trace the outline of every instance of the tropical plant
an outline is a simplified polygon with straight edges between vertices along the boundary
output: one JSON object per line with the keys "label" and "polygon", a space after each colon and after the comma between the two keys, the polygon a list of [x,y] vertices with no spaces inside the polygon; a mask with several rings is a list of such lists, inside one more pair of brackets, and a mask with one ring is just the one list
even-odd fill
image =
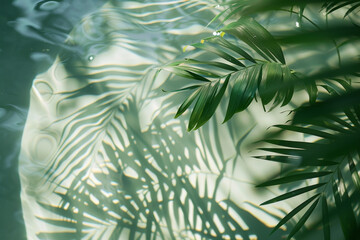
{"label": "tropical plant", "polygon": [[[259,1],[175,1],[164,9],[164,2],[146,3],[111,1],[100,11],[89,16],[71,34],[66,49],[49,71],[34,82],[32,103],[39,116],[47,116],[38,123],[30,117],[23,140],[25,153],[30,147],[28,159],[21,160],[22,185],[27,209],[35,208],[28,222],[49,228],[35,233],[39,239],[236,239],[251,239],[254,234],[260,239],[280,239],[285,233],[290,240],[303,226],[312,214],[321,206],[322,221],[313,220],[310,229],[322,227],[325,239],[329,239],[339,220],[345,239],[353,239],[359,227],[359,137],[360,117],[359,96],[355,81],[359,76],[358,45],[359,29],[356,17],[360,1]],[[255,101],[260,101],[265,112],[290,105],[293,110],[289,117],[293,121],[289,124],[279,124],[273,127],[279,129],[264,139],[260,150],[272,153],[257,158],[284,164],[280,174],[257,186],[268,190],[278,184],[288,192],[263,202],[264,206],[307,193],[311,196],[281,218],[274,213],[252,203],[240,204],[230,187],[244,182],[236,177],[236,167],[242,159],[240,149],[252,128],[233,120],[237,113],[248,110]],[[185,60],[180,52],[184,25],[175,21],[187,17],[187,21],[198,24],[198,14],[205,14],[201,24],[219,24],[210,38],[207,33],[198,34],[202,40],[187,47]],[[272,230],[254,213],[249,208],[280,221]],[[326,60],[311,47],[315,43],[327,51]],[[304,141],[282,138],[284,132],[287,136],[304,134]],[[51,157],[44,157],[39,148],[44,141]],[[185,99],[181,105],[170,91]],[[278,18],[283,22],[292,22],[290,27],[277,23]],[[296,225],[290,220],[296,215],[301,216]],[[103,52],[119,61],[114,65]],[[139,40],[139,36],[150,36],[148,42]],[[220,141],[224,135],[231,139],[231,143]],[[31,131],[39,131],[40,137],[33,137]],[[304,91],[309,95],[307,102],[302,96]],[[171,29],[159,34],[165,25]],[[96,63],[98,58],[103,58],[105,63]],[[225,126],[219,126],[218,121],[227,122]],[[127,58],[112,56],[114,52]],[[46,188],[43,193],[33,190]],[[319,11],[326,14],[317,17]]]}
{"label": "tropical plant", "polygon": [[[304,224],[321,199],[324,236],[325,239],[330,239],[330,227],[337,216],[339,218],[344,235],[346,239],[355,239],[358,231],[358,218],[359,214],[358,210],[359,186],[360,181],[359,174],[357,170],[359,158],[358,145],[360,135],[359,132],[359,105],[354,106],[348,106],[341,112],[323,113],[319,115],[309,114],[303,109],[304,113],[299,112],[294,118],[294,123],[290,125],[278,125],[276,127],[286,131],[305,133],[307,138],[313,138],[310,142],[270,139],[264,140],[268,143],[280,146],[280,148],[272,147],[263,148],[263,150],[278,154],[262,156],[258,158],[294,165],[286,170],[281,178],[277,178],[258,185],[259,187],[283,184],[299,181],[305,181],[309,179],[317,179],[317,183],[309,186],[303,186],[267,201],[262,204],[268,204],[287,199],[312,190],[317,189],[313,196],[301,204],[285,216],[274,229],[275,230],[308,205],[313,202],[294,228],[289,237],[295,234]],[[337,209],[329,215],[329,211],[335,207]],[[299,117],[303,121],[298,121]]]}
{"label": "tropical plant", "polygon": [[[263,205],[277,202],[309,192],[314,194],[291,211],[274,227],[273,232],[299,213],[301,217],[288,236],[288,240],[299,231],[317,207],[321,206],[324,239],[331,239],[331,230],[339,218],[344,239],[355,239],[359,230],[359,162],[359,128],[360,124],[359,91],[356,86],[359,75],[359,51],[355,50],[351,57],[344,49],[350,46],[359,46],[359,28],[356,16],[360,5],[359,1],[296,1],[267,1],[231,1],[224,3],[225,9],[212,20],[222,19],[223,25],[213,36],[191,46],[197,49],[198,59],[189,58],[167,64],[162,68],[179,76],[200,82],[175,91],[191,91],[189,97],[181,104],[175,117],[179,117],[195,102],[189,121],[188,130],[198,129],[209,120],[224,97],[228,101],[224,122],[228,121],[235,113],[245,110],[253,100],[259,98],[265,111],[267,105],[271,104],[270,111],[277,106],[292,103],[295,107],[291,123],[286,125],[282,124],[273,126],[280,130],[265,139],[265,143],[280,146],[259,148],[274,154],[255,157],[287,165],[279,175],[257,186],[261,187],[279,185],[290,189],[291,191],[264,202]],[[289,50],[297,45],[302,54],[308,50],[309,61],[317,56],[309,50],[309,45],[319,43],[324,44],[333,42],[332,50],[337,56],[338,62],[330,66],[326,61],[305,67],[296,64],[297,53]],[[289,12],[288,20],[293,21],[292,15],[296,15],[296,26],[300,31],[294,31],[287,29],[272,34],[254,19],[259,19],[263,24],[267,22],[264,16],[269,17],[269,10],[275,19],[284,12]],[[281,133],[304,133],[304,141],[297,141],[275,137]],[[309,100],[300,104],[291,101],[295,93],[303,89],[309,94]],[[324,14],[325,24],[321,26],[309,17],[315,10]],[[285,62],[287,58],[295,59],[290,65]],[[289,186],[289,183],[299,183],[298,187]],[[213,56],[217,60],[208,61],[209,56]],[[311,229],[317,227],[319,223],[313,223]]]}
{"label": "tropical plant", "polygon": [[[242,191],[254,186],[235,176],[234,169],[240,162],[238,146],[242,143],[249,130],[240,123],[234,123],[225,127],[217,126],[216,117],[210,120],[213,126],[204,126],[201,130],[187,134],[186,120],[172,119],[178,100],[160,91],[178,82],[157,69],[181,53],[181,43],[177,38],[184,27],[179,19],[183,18],[199,20],[198,14],[214,17],[214,8],[209,8],[209,1],[174,1],[170,7],[161,2],[147,3],[139,6],[137,2],[110,2],[102,9],[88,16],[70,35],[67,46],[50,69],[37,77],[33,84],[30,111],[23,139],[23,152],[20,164],[23,194],[23,204],[29,238],[50,239],[178,239],[219,238],[232,239],[241,238],[250,239],[254,234],[261,238],[266,238],[271,229],[261,218],[258,213],[279,220],[278,216],[273,212],[235,197],[231,187],[243,184]],[[285,229],[274,234],[273,239],[277,239],[286,233]],[[157,43],[143,41],[143,36],[151,36]],[[224,135],[231,140],[225,143],[220,140]],[[208,24],[204,17],[202,25]],[[233,131],[242,127],[242,131]]]}

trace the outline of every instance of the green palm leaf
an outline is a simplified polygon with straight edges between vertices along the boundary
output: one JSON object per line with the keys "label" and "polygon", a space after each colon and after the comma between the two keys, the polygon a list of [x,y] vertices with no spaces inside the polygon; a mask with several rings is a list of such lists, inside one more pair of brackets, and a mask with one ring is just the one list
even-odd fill
{"label": "green palm leaf", "polygon": [[228,120],[237,112],[242,111],[248,107],[254,98],[256,93],[258,83],[260,79],[262,66],[256,65],[246,69],[235,77],[235,82],[231,92],[229,103],[226,114],[224,122]]}
{"label": "green palm leaf", "polygon": [[264,205],[277,202],[280,201],[290,198],[294,197],[307,192],[318,188],[325,185],[325,183],[321,183],[317,184],[301,188],[298,189],[290,192],[286,193],[274,198],[262,203],[261,205]]}
{"label": "green palm leaf", "polygon": [[[100,64],[95,61],[108,61],[108,57],[96,56],[94,61],[87,63],[75,59],[66,61],[63,55],[50,71],[63,70],[54,78],[47,75],[41,76],[54,91],[54,101],[50,101],[47,108],[56,113],[53,118],[48,119],[42,132],[54,131],[54,143],[51,156],[35,175],[23,174],[28,182],[39,184],[38,178],[47,184],[49,194],[30,199],[34,206],[37,226],[46,226],[32,233],[32,238],[50,239],[180,239],[205,237],[212,238],[249,238],[253,233],[243,221],[249,222],[251,229],[260,228],[260,237],[272,229],[260,220],[258,213],[275,217],[270,211],[259,208],[256,215],[241,205],[242,200],[235,199],[228,186],[243,181],[233,177],[230,168],[239,162],[235,148],[243,136],[234,135],[231,127],[240,128],[237,123],[218,129],[215,118],[211,119],[231,81],[232,74],[218,74],[222,71],[237,71],[240,66],[222,59],[217,62],[190,59],[173,64],[166,64],[167,70],[196,81],[197,84],[174,90],[180,92],[189,91],[190,95],[179,109],[177,115],[181,115],[194,103],[194,110],[190,114],[189,127],[183,119],[172,119],[177,105],[176,99],[164,94],[161,90],[169,88],[165,80],[172,80],[169,75],[157,70],[159,65],[163,65],[174,54],[173,49],[162,44],[157,45],[137,39],[139,33],[134,34],[132,29],[139,29],[136,22],[126,30],[116,31],[128,35],[125,42],[123,37],[114,37],[115,47],[109,53],[127,57],[118,59],[116,64]],[[149,34],[159,24],[148,20],[149,14],[157,17],[162,14],[167,17],[182,13],[174,8],[164,12],[161,4],[145,5],[152,12],[141,17],[148,25],[138,32]],[[207,3],[191,5],[195,1],[187,1],[180,4],[186,11],[200,13],[208,8],[200,8]],[[187,128],[198,128],[208,121],[212,124],[196,132],[186,133]],[[133,17],[139,9],[129,9],[126,16]],[[233,144],[220,141],[224,132]],[[220,56],[227,56],[229,49],[220,51]],[[210,71],[208,66],[216,67],[218,71]],[[43,96],[34,94],[35,102]],[[123,15],[121,11],[112,14],[118,17]],[[274,240],[284,234],[280,231]],[[251,60],[244,52],[237,50],[242,54]],[[155,53],[160,56],[154,60]],[[129,61],[140,58],[138,62]],[[243,61],[235,58],[237,63]],[[178,43],[177,49],[182,49]]]}
{"label": "green palm leaf", "polygon": [[258,23],[252,19],[248,18],[241,18],[236,22],[230,23],[220,30],[235,36],[247,44],[260,55],[265,59],[269,61],[278,61],[283,64],[285,64],[284,56],[280,46],[278,44],[269,32]]}
{"label": "green palm leaf", "polygon": [[[284,55],[279,44],[269,32],[253,19],[243,17],[237,21],[228,24],[219,31],[228,33],[237,38],[239,41],[221,36],[210,37],[204,39],[199,43],[191,45],[200,50],[200,58],[220,58],[220,61],[196,60],[192,58],[181,61],[176,61],[163,67],[166,70],[169,66],[180,70],[168,70],[176,75],[194,80],[202,80],[206,81],[210,78],[215,78],[215,81],[219,81],[217,77],[224,78],[230,75],[229,84],[230,98],[224,120],[225,122],[232,118],[234,114],[245,110],[256,96],[258,94],[265,110],[266,105],[271,104],[270,110],[280,105],[285,106],[290,102],[293,96],[295,87],[299,86],[307,91],[311,103],[315,102],[320,94],[319,85],[330,92],[340,92],[351,88],[349,82],[343,80],[338,77],[344,74],[349,75],[357,73],[358,62],[349,62],[338,68],[329,69],[309,75],[299,74],[291,70],[285,63]],[[300,41],[304,39],[302,36],[294,34],[292,37]],[[257,53],[262,59],[257,59],[251,56]],[[189,129],[193,129],[196,123],[192,121],[192,125]],[[317,34],[324,35],[320,29]],[[243,46],[250,47],[249,51]],[[309,34],[312,38],[314,33]],[[329,30],[326,32],[335,32]],[[326,35],[325,38],[330,39]],[[283,37],[283,40],[288,38]]]}
{"label": "green palm leaf", "polygon": [[322,221],[323,227],[324,239],[326,240],[330,239],[330,227],[328,209],[327,201],[325,196],[323,196],[322,199],[322,213],[323,223]]}
{"label": "green palm leaf", "polygon": [[[294,157],[298,159],[297,163],[305,169],[300,173],[291,173],[280,178],[267,181],[258,186],[263,186],[280,185],[302,180],[317,178],[320,183],[297,189],[274,198],[262,204],[266,204],[282,200],[305,192],[317,188],[322,195],[322,209],[324,238],[329,240],[331,226],[334,224],[333,217],[339,217],[345,239],[351,239],[358,228],[354,199],[349,196],[349,191],[356,191],[358,184],[357,171],[354,162],[357,162],[359,158],[357,144],[353,144],[353,141],[358,142],[359,134],[359,119],[355,113],[357,108],[357,104],[356,107],[348,108],[342,112],[336,110],[323,116],[318,114],[312,117],[308,115],[306,119],[302,117],[301,122],[297,121],[291,125],[277,125],[283,131],[302,133],[314,137],[318,140],[311,142],[304,142],[275,139],[265,139],[267,143],[278,145],[281,148],[275,148],[267,147],[262,149],[268,151],[277,153],[281,155],[268,155],[259,158],[267,160],[280,159],[285,163],[291,162]],[[312,200],[318,198],[302,217],[288,237],[289,239],[298,231],[299,231],[316,207],[321,195],[313,195]],[[293,210],[279,222],[280,226],[290,219],[311,201],[307,201]],[[331,215],[329,213],[332,208],[331,197],[334,196],[336,209]],[[299,114],[304,114],[312,108],[317,109],[317,104],[304,110],[300,109]],[[344,179],[342,172],[352,177]],[[328,164],[313,164],[317,162],[330,163]],[[323,106],[328,102],[323,102]]]}
{"label": "green palm leaf", "polygon": [[299,212],[303,209],[309,204],[316,198],[320,195],[318,194],[316,194],[302,203],[285,216],[277,225],[273,228],[272,233],[274,232],[278,229],[288,221]]}
{"label": "green palm leaf", "polygon": [[327,171],[323,171],[325,172],[317,172],[303,173],[293,174],[280,178],[265,182],[265,183],[257,185],[257,187],[263,187],[267,186],[276,185],[294,182],[295,181],[302,181],[307,179],[316,178],[328,175],[332,173],[333,172]]}
{"label": "green palm leaf", "polygon": [[[225,10],[212,20],[231,21],[214,33],[222,37],[210,37],[192,45],[196,50],[193,57],[169,63],[169,56],[174,56],[181,47],[170,48],[153,34],[171,21],[173,29],[180,26],[171,18],[192,16],[208,9],[207,2],[190,0],[170,3],[169,11],[161,8],[162,3],[143,4],[144,9],[137,7],[127,9],[127,2],[110,14],[121,17],[124,29],[108,32],[116,46],[127,49],[119,54],[128,57],[141,57],[145,64],[131,64],[125,61],[114,65],[83,66],[84,61],[64,55],[59,57],[69,76],[62,81],[74,80],[69,85],[52,82],[56,104],[55,109],[46,108],[49,114],[55,114],[48,125],[40,129],[42,133],[54,132],[57,149],[49,154],[49,161],[39,170],[40,175],[25,184],[46,182],[45,186],[55,193],[56,205],[52,205],[47,197],[35,199],[44,211],[36,218],[47,226],[54,226],[54,231],[37,232],[40,239],[129,239],[238,238],[250,238],[253,233],[241,224],[242,220],[261,232],[269,230],[255,215],[238,204],[231,196],[231,189],[223,187],[224,183],[237,181],[228,176],[229,168],[235,168],[243,139],[251,130],[239,138],[238,133],[243,128],[232,122],[220,129],[215,126],[219,116],[228,122],[236,113],[246,110],[258,95],[264,108],[271,104],[270,110],[277,106],[287,105],[292,99],[296,85],[308,92],[312,106],[297,108],[292,125],[277,125],[281,132],[303,134],[312,141],[296,141],[271,138],[264,141],[277,147],[259,148],[271,153],[256,158],[289,164],[277,178],[258,185],[260,187],[299,183],[294,189],[264,202],[263,205],[282,201],[305,193],[311,196],[287,214],[274,228],[274,232],[308,207],[288,236],[289,240],[304,226],[322,199],[323,230],[325,239],[330,238],[330,228],[334,223],[334,218],[338,216],[345,238],[351,239],[358,228],[358,204],[355,199],[360,187],[360,178],[358,173],[360,112],[358,90],[353,91],[348,76],[358,76],[358,61],[341,62],[340,48],[356,42],[351,38],[359,36],[357,26],[342,25],[326,29],[285,35],[281,33],[275,37],[249,15],[256,18],[258,13],[274,9],[299,7],[299,21],[306,19],[304,6],[322,3],[328,15],[347,6],[346,16],[358,9],[358,1],[304,1],[300,3],[279,0],[267,1],[227,1]],[[297,63],[286,65],[284,53],[279,43],[288,44],[284,49],[291,53],[291,45],[315,39],[346,40],[335,45],[339,60],[339,67],[326,67],[315,73],[300,74],[292,70]],[[162,72],[156,70],[161,63],[162,69],[186,79],[196,81],[194,85],[189,81],[179,88],[172,91],[183,95],[185,91],[191,92],[175,113],[176,118],[190,110],[188,124],[181,119],[172,119],[177,102],[170,97],[157,95],[167,86],[163,80],[177,81]],[[160,41],[155,48],[150,41],[139,42],[134,39],[139,33],[132,30],[139,26],[148,35]],[[233,141],[233,145],[220,141],[224,129]],[[339,97],[318,103],[326,95],[320,88]],[[164,33],[166,39],[172,39],[177,29]],[[230,159],[226,151],[230,148],[237,150]],[[226,112],[215,113],[219,105],[226,107]],[[229,98],[227,105],[221,105],[222,98]],[[198,132],[184,133],[202,127]],[[210,127],[203,125],[210,120]],[[265,212],[260,207],[256,211]]]}
{"label": "green palm leaf", "polygon": [[286,239],[290,240],[299,230],[305,223],[310,216],[312,212],[313,212],[316,207],[318,202],[319,202],[319,199],[317,199],[309,208],[294,227],[288,236],[288,238]]}

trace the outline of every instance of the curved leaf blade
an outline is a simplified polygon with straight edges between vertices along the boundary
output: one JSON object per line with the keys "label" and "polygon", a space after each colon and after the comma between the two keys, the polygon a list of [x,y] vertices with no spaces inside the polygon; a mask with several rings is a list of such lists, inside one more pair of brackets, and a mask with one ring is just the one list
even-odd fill
{"label": "curved leaf blade", "polygon": [[322,217],[323,227],[324,239],[326,240],[330,240],[330,230],[329,219],[328,208],[327,201],[325,196],[322,196]]}
{"label": "curved leaf blade", "polygon": [[326,184],[327,183],[320,183],[318,184],[317,184],[301,188],[298,189],[281,195],[277,197],[271,199],[261,204],[261,205],[265,205],[281,201],[286,199],[291,198],[304,193],[318,188]]}
{"label": "curved leaf blade", "polygon": [[213,97],[215,93],[216,89],[211,87],[211,84],[209,84],[204,86],[200,89],[199,96],[192,112],[190,118],[188,127],[188,131],[190,131],[195,127],[203,112],[207,101]]}
{"label": "curved leaf blade", "polygon": [[276,95],[278,91],[279,85],[280,87],[283,80],[283,73],[282,68],[279,64],[273,63],[268,63],[263,65],[262,70],[262,76],[261,81],[259,87],[259,91],[260,97],[262,101],[263,106],[267,105]]}
{"label": "curved leaf blade", "polygon": [[310,216],[313,211],[317,205],[317,204],[319,201],[319,199],[317,199],[310,207],[297,223],[294,227],[290,233],[287,238],[289,240],[299,231],[301,227],[303,227],[305,223]]}
{"label": "curved leaf blade", "polygon": [[309,179],[316,178],[328,175],[332,173],[331,171],[325,171],[321,172],[315,172],[303,173],[295,174],[272,180],[265,182],[256,186],[257,187],[263,187],[276,185],[288,183],[296,181],[306,180]]}
{"label": "curved leaf blade", "polygon": [[250,18],[244,18],[244,17],[235,22],[231,23],[220,30],[237,37],[238,38],[243,41],[247,44],[259,54],[267,60],[271,59],[274,61],[278,61],[285,64],[285,59],[282,50],[280,46],[273,37],[267,30],[254,20]]}
{"label": "curved leaf blade", "polygon": [[257,90],[257,86],[261,73],[261,69],[262,69],[261,65],[255,65],[248,68],[244,69],[244,71],[240,72],[238,76],[236,77],[235,82],[230,95],[230,98],[224,122],[228,121],[235,113],[245,110],[250,104],[254,98]]}
{"label": "curved leaf blade", "polygon": [[190,64],[203,65],[212,66],[223,69],[233,71],[237,71],[239,70],[231,65],[225,63],[214,61],[201,61],[194,59],[190,59],[188,58],[180,62],[186,64]]}
{"label": "curved leaf blade", "polygon": [[219,91],[218,90],[217,92],[218,84],[217,85],[213,87],[216,93],[217,90],[216,96],[214,96],[207,101],[205,105],[204,110],[196,125],[195,130],[202,126],[203,125],[212,117],[216,110],[224,94],[229,82],[230,76],[231,75],[228,75]]}
{"label": "curved leaf blade", "polygon": [[173,73],[176,75],[187,78],[191,79],[196,80],[207,82],[209,82],[211,81],[206,78],[193,72],[183,69],[177,66],[165,66],[163,69]]}
{"label": "curved leaf blade", "polygon": [[227,61],[239,66],[244,67],[245,67],[245,65],[235,58],[229,54],[221,50],[220,49],[210,45],[211,44],[201,43],[197,43],[192,45],[193,46],[199,49],[205,50],[206,51],[211,52],[219,56]]}
{"label": "curved leaf blade", "polygon": [[207,40],[207,41],[218,44],[232,51],[237,53],[241,56],[245,58],[245,59],[254,63],[256,63],[256,62],[251,55],[250,55],[245,51],[239,47],[233,44],[222,37],[213,37],[205,40]]}
{"label": "curved leaf blade", "polygon": [[275,232],[278,229],[299,212],[303,209],[316,198],[321,194],[317,194],[308,199],[304,202],[299,205],[284,217],[273,229],[271,233]]}
{"label": "curved leaf blade", "polygon": [[182,104],[179,108],[176,114],[175,113],[175,118],[177,118],[185,112],[193,102],[198,96],[200,92],[200,87],[199,89],[193,92]]}
{"label": "curved leaf blade", "polygon": [[344,180],[340,171],[339,169],[338,172],[338,178],[332,183],[333,193],[335,200],[335,204],[339,214],[340,223],[342,228],[342,230],[346,239],[353,239],[357,226],[354,210],[352,208],[351,202],[349,197],[348,194],[347,188],[344,182]]}
{"label": "curved leaf blade", "polygon": [[296,132],[303,133],[320,137],[325,138],[333,139],[335,136],[329,133],[315,129],[310,128],[306,127],[297,126],[291,125],[275,125],[273,126],[284,130],[286,130]]}

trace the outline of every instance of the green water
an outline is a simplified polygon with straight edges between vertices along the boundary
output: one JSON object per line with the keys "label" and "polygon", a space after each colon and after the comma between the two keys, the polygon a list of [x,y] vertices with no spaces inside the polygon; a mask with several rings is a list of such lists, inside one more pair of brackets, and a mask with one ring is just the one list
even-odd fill
{"label": "green water", "polygon": [[[0,114],[1,141],[0,198],[5,211],[1,216],[1,238],[7,239],[60,239],[278,239],[288,231],[285,227],[269,237],[272,228],[284,213],[304,199],[299,197],[294,202],[259,208],[259,203],[289,189],[281,189],[276,192],[255,190],[254,185],[281,168],[258,161],[243,161],[251,155],[246,145],[254,141],[272,124],[286,121],[290,106],[265,114],[257,103],[225,124],[221,124],[225,114],[226,105],[221,105],[213,118],[198,131],[187,133],[189,113],[177,119],[173,119],[178,107],[189,95],[185,93],[175,94],[167,92],[187,86],[187,79],[176,78],[168,72],[159,70],[167,62],[191,56],[211,60],[209,56],[200,55],[189,47],[183,51],[186,46],[214,34],[216,23],[207,27],[208,22],[220,11],[217,1],[186,0],[170,1],[45,1],[17,0],[1,4],[1,34],[0,59],[1,63]],[[287,59],[291,66],[305,66],[313,63],[299,53],[292,59]],[[271,21],[264,16],[262,22],[271,26]],[[287,28],[297,28],[295,19]],[[311,61],[323,59],[324,53],[320,54]],[[335,51],[328,51],[329,57],[336,56]],[[297,47],[284,50],[296,52]],[[326,52],[322,49],[313,48],[320,52]]]}
{"label": "green water", "polygon": [[[0,231],[1,239],[25,239],[25,227],[22,215],[20,199],[20,185],[18,175],[18,156],[20,149],[21,137],[25,122],[30,100],[29,90],[33,80],[38,73],[46,70],[52,63],[61,48],[59,45],[63,43],[73,24],[80,20],[83,15],[95,8],[102,5],[101,1],[84,1],[80,5],[78,2],[70,3],[65,3],[66,7],[58,11],[52,11],[39,13],[34,9],[38,1],[17,1],[7,0],[0,3],[0,114],[0,160],[1,164],[0,173],[0,203],[2,207],[0,221],[1,226]],[[72,19],[68,29],[58,30],[59,34],[63,34],[63,38],[43,40],[39,38],[30,28],[24,27],[21,29],[17,29],[17,25],[21,22],[25,25],[33,26],[38,32],[54,30],[58,24],[62,19]]]}
{"label": "green water", "polygon": [[[70,33],[66,48],[47,71],[36,76],[31,89],[30,107],[23,136],[19,167],[22,190],[21,197],[28,239],[52,239],[61,238],[106,239],[152,238],[157,239],[193,239],[222,237],[230,239],[255,236],[264,237],[270,230],[269,224],[274,224],[275,218],[253,203],[257,195],[252,189],[254,178],[247,173],[254,171],[254,166],[243,164],[237,144],[251,127],[250,122],[254,117],[251,113],[244,114],[242,121],[235,120],[228,124],[218,126],[223,115],[223,110],[199,131],[190,133],[186,131],[187,118],[173,119],[177,107],[185,94],[176,95],[162,92],[182,87],[184,81],[173,77],[167,72],[159,71],[159,67],[174,59],[183,57],[192,53],[183,53],[184,47],[213,33],[214,29],[206,28],[207,21],[217,13],[216,4],[205,1],[149,1],[141,2],[109,2],[100,9],[86,16]],[[260,131],[264,127],[258,126],[254,132]],[[231,187],[240,188],[231,192]]]}

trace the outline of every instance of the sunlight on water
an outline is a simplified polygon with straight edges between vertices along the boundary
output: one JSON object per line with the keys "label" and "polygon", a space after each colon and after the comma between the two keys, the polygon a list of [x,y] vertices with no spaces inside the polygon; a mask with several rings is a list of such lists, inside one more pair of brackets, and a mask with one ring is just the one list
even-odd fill
{"label": "sunlight on water", "polygon": [[[281,209],[290,209],[285,203],[262,208],[257,207],[262,200],[274,196],[276,189],[259,192],[254,189],[254,184],[272,173],[271,171],[256,177],[252,173],[259,172],[259,168],[279,170],[277,166],[255,160],[247,165],[243,160],[243,156],[250,157],[237,144],[248,131],[253,128],[246,142],[253,140],[276,119],[286,119],[286,113],[274,112],[260,116],[267,119],[267,124],[260,125],[255,115],[259,110],[256,106],[225,124],[220,124],[225,112],[221,110],[200,130],[190,133],[185,130],[189,114],[178,119],[173,119],[181,100],[178,95],[163,93],[162,89],[177,89],[183,80],[176,79],[164,71],[159,72],[158,68],[169,61],[195,53],[189,48],[185,54],[181,49],[210,35],[221,36],[221,32],[205,27],[220,9],[217,1],[186,0],[160,1],[111,1],[85,17],[66,37],[67,47],[58,56],[48,71],[37,76],[31,91],[31,104],[23,136],[19,170],[21,175],[22,199],[28,239],[74,238],[95,239],[127,239],[131,236],[143,239],[203,239],[202,235],[211,238],[234,239],[264,239],[284,213]],[[54,11],[62,5],[59,1],[48,1],[36,7],[42,11]],[[270,239],[279,239],[284,232],[278,231]],[[24,22],[20,21],[18,27],[20,31]]]}

